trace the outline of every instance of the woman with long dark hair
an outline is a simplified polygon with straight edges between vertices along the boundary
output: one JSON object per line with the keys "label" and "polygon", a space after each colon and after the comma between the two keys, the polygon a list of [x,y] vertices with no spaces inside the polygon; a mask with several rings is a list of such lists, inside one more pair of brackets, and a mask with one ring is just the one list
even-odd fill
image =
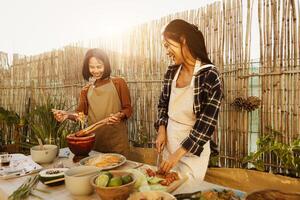
{"label": "woman with long dark hair", "polygon": [[191,177],[203,179],[207,170],[210,154],[210,141],[216,125],[221,101],[223,96],[222,85],[218,69],[212,63],[208,57],[204,39],[202,32],[194,25],[180,19],[176,19],[167,24],[163,31],[163,44],[167,51],[167,55],[172,59],[175,65],[169,66],[164,78],[163,87],[158,106],[158,119],[155,123],[155,127],[158,132],[156,142],[156,146],[159,153],[163,152],[163,160],[160,166],[161,172],[167,172],[173,168],[187,174]]}
{"label": "woman with long dark hair", "polygon": [[88,116],[88,124],[90,125],[108,117],[109,124],[105,126],[101,127],[96,130],[96,141],[94,145],[94,150],[96,150],[105,153],[109,152],[120,153],[126,156],[129,150],[129,146],[127,128],[125,121],[131,116],[132,110],[129,90],[125,81],[119,77],[111,77],[111,66],[108,57],[105,52],[99,49],[89,49],[86,54],[83,62],[82,73],[84,79],[90,81],[82,90],[80,96],[79,104],[75,112],[71,113],[60,110],[54,111],[55,118],[59,121],[63,121],[66,119],[78,120],[80,112]]}

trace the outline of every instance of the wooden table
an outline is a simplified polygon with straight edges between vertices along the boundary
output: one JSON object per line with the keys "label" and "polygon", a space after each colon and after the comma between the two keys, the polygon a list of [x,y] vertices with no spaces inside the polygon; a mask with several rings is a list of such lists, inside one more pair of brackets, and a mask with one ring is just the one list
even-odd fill
{"label": "wooden table", "polygon": [[[39,196],[46,200],[72,200],[70,199],[79,200],[98,200],[100,199],[95,192],[89,196],[77,196],[71,195],[64,185],[57,186],[53,187],[49,187],[44,185],[40,182],[37,186],[38,188],[50,191],[50,193],[44,193],[36,191],[34,192]],[[203,181],[197,180],[193,180],[189,179],[172,193],[175,194],[205,190],[215,188],[224,188],[224,187]],[[25,176],[17,178],[5,180],[0,180],[0,200],[5,199],[14,191],[30,176],[33,176],[37,174],[33,174],[31,175]],[[52,164],[42,165],[45,168],[51,168],[59,164],[63,164],[65,168],[66,167],[70,168],[79,165],[78,163],[74,163],[72,158],[74,156],[71,152],[68,158],[57,158]],[[116,169],[127,169],[137,167],[142,164],[136,162],[128,161],[124,164]],[[69,148],[65,148],[60,150],[60,156],[69,152]],[[99,153],[99,152],[92,151],[89,155],[93,155]],[[38,199],[32,196],[31,195],[28,199]]]}

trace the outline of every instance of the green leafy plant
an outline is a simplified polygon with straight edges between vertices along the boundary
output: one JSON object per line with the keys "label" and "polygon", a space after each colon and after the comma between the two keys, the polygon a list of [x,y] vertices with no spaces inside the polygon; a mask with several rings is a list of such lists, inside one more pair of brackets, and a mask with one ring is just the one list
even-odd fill
{"label": "green leafy plant", "polygon": [[133,146],[138,147],[148,147],[149,139],[149,137],[148,137],[146,128],[142,125],[140,126],[139,126],[136,139],[134,140],[130,140],[133,142]]}
{"label": "green leafy plant", "polygon": [[37,105],[26,117],[31,133],[23,136],[26,142],[23,142],[21,146],[29,148],[32,146],[38,144],[37,138],[40,138],[44,144],[55,144],[61,147],[66,146],[65,139],[66,135],[74,130],[77,126],[70,125],[69,121],[65,120],[64,122],[60,122],[56,121],[52,112],[52,108],[64,110],[66,106],[66,103],[60,99],[51,99],[49,96],[44,103],[45,104]]}
{"label": "green leafy plant", "polygon": [[19,129],[24,126],[24,118],[21,118],[15,111],[11,111],[6,109],[2,107],[0,107],[0,124],[2,124],[2,127],[0,127],[1,139],[1,144],[3,145],[9,143],[19,142],[14,140],[18,138],[16,138],[21,130]]}
{"label": "green leafy plant", "polygon": [[12,126],[16,124],[19,124],[20,122],[20,118],[18,114],[16,112],[7,110],[2,107],[0,107],[0,121],[5,122],[8,126]]}
{"label": "green leafy plant", "polygon": [[258,147],[258,151],[252,152],[242,160],[243,165],[244,164],[250,163],[254,165],[257,170],[263,171],[265,170],[264,157],[268,155],[279,160],[280,166],[277,167],[286,169],[285,174],[294,174],[300,171],[300,156],[299,158],[300,150],[300,138],[296,139],[290,144],[286,144],[279,141],[279,139],[284,135],[280,132],[273,129],[269,127],[267,129],[268,133],[260,137],[257,142]]}
{"label": "green leafy plant", "polygon": [[220,157],[217,155],[210,155],[209,163],[209,167],[219,167],[219,161]]}

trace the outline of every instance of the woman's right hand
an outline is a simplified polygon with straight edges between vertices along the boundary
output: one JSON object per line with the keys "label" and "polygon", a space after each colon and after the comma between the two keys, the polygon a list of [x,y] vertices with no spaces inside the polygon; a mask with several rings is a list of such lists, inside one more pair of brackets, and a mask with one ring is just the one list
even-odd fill
{"label": "woman's right hand", "polygon": [[163,150],[166,144],[167,140],[167,138],[166,129],[164,125],[162,125],[159,127],[158,134],[156,140],[156,147],[158,152],[161,153]]}
{"label": "woman's right hand", "polygon": [[68,115],[66,111],[62,110],[60,110],[52,109],[52,111],[56,120],[59,122],[62,122],[67,119],[69,115]]}

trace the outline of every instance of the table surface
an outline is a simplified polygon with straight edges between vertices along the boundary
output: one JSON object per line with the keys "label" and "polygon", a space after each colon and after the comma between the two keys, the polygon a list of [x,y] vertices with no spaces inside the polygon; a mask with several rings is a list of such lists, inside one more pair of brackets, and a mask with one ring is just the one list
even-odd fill
{"label": "table surface", "polygon": [[[57,186],[53,187],[49,187],[39,182],[37,188],[46,190],[51,193],[44,193],[37,191],[35,191],[36,194],[46,200],[48,199],[55,200],[63,200],[61,199],[67,200],[71,199],[80,200],[98,200],[100,199],[95,192],[91,195],[87,196],[77,196],[70,194],[64,185]],[[204,181],[202,181],[195,179],[189,179],[176,189],[172,194],[187,193],[193,192],[201,190],[207,190],[215,188],[224,188],[224,187]],[[3,180],[0,179],[0,200],[5,199],[11,194],[30,176],[33,176],[37,174],[33,174],[25,176],[11,179]],[[64,167],[70,168],[79,165],[79,163],[73,163],[73,155],[71,152],[68,157],[69,158],[65,158],[57,157],[53,163],[49,164],[44,164],[42,168],[51,168],[55,166],[63,164]],[[136,167],[142,164],[132,161],[128,161],[124,164],[116,169],[127,169]],[[65,149],[60,149],[60,155],[67,154],[70,152],[68,148],[63,148]],[[89,155],[94,155],[100,152],[91,151]],[[32,196],[31,195],[28,199],[38,199]]]}

